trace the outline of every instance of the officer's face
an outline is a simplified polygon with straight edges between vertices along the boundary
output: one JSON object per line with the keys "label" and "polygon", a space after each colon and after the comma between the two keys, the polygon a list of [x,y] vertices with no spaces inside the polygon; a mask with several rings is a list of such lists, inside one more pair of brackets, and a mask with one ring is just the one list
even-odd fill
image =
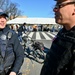
{"label": "officer's face", "polygon": [[74,6],[75,3],[75,2],[74,2],[70,0],[57,0],[56,4],[53,10],[55,13],[55,17],[56,23],[64,25],[72,23],[71,21],[73,17],[74,18],[75,15],[73,15],[75,12],[75,4]]}
{"label": "officer's face", "polygon": [[5,28],[7,20],[6,21],[6,16],[1,15],[0,18],[0,29],[1,29]]}

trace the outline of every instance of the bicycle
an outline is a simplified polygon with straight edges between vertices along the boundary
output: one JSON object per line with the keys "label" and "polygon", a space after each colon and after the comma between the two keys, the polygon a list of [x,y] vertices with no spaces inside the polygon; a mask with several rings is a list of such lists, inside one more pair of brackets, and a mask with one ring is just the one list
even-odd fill
{"label": "bicycle", "polygon": [[41,42],[31,39],[32,38],[27,35],[27,34],[23,36],[22,37],[22,43],[21,43],[23,46],[25,53],[26,56],[33,59],[38,62],[42,64],[43,62],[44,64],[45,57],[44,48],[44,44]]}

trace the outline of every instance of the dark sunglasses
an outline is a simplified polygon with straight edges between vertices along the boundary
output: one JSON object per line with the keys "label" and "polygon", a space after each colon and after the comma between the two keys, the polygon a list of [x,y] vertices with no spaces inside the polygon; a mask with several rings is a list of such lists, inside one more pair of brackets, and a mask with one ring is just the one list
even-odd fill
{"label": "dark sunglasses", "polygon": [[67,5],[71,4],[75,4],[75,2],[68,2],[66,3],[60,3],[55,5],[55,9],[59,9]]}

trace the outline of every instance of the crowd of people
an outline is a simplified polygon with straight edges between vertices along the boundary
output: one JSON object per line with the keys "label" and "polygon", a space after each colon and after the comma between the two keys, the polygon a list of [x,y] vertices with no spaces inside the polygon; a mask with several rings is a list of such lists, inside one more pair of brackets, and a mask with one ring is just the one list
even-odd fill
{"label": "crowd of people", "polygon": [[[46,25],[27,25],[27,23],[25,27],[26,29],[25,30],[29,32],[34,31],[45,31],[49,32],[47,31],[53,32],[57,32],[63,27],[59,25],[50,25],[52,26]],[[9,25],[9,27],[17,32],[18,32],[18,29],[24,25],[22,24],[20,25],[18,24],[14,25]]]}

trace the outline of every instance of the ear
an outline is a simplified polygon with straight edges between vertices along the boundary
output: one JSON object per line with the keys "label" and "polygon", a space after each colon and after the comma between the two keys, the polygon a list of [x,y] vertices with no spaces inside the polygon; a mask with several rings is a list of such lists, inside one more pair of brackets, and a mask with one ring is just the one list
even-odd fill
{"label": "ear", "polygon": [[75,8],[74,11],[72,14],[73,15],[75,15]]}

